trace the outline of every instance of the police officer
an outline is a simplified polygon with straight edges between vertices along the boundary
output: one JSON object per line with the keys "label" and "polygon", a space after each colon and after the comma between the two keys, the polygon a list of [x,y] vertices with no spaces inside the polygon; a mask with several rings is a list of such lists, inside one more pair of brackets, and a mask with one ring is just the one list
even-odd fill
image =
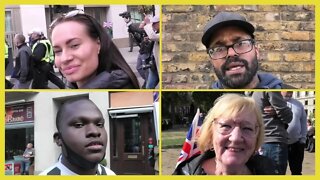
{"label": "police officer", "polygon": [[9,63],[8,56],[9,56],[8,53],[8,46],[6,42],[5,43],[5,66],[6,68]]}
{"label": "police officer", "polygon": [[[8,46],[6,42],[5,43],[5,56],[4,54],[5,62],[5,69],[6,69],[9,63],[9,55],[8,51],[9,53],[8,48]],[[13,85],[9,80],[5,79],[5,87],[6,89],[10,89],[14,86]]]}
{"label": "police officer", "polygon": [[32,57],[34,66],[33,73],[34,81],[33,79],[32,88],[35,89],[47,89],[48,87],[48,80],[49,80],[61,89],[65,89],[65,86],[61,79],[58,78],[55,74],[53,68],[54,61],[54,57],[52,47],[50,41],[45,38],[41,30],[39,29],[33,29],[31,33],[31,38],[33,46],[32,47]]}

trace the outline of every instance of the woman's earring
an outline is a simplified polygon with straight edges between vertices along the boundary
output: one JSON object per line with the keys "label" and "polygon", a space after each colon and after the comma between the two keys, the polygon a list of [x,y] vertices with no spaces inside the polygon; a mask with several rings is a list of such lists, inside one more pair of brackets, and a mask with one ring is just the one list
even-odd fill
{"label": "woman's earring", "polygon": [[208,150],[213,151],[214,151],[214,147],[212,147]]}

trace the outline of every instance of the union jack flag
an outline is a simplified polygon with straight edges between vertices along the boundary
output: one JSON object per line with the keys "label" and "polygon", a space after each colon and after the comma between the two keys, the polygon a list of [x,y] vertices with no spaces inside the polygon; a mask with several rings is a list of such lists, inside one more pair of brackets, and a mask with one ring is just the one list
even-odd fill
{"label": "union jack flag", "polygon": [[113,23],[112,22],[108,22],[104,21],[103,23],[103,27],[106,28],[110,29],[111,27],[112,29]]}
{"label": "union jack flag", "polygon": [[177,162],[176,167],[181,163],[185,161],[195,155],[197,155],[201,153],[195,141],[195,138],[202,125],[203,119],[204,118],[200,117],[200,111],[198,107],[197,112],[188,131],[186,139],[184,143]]}

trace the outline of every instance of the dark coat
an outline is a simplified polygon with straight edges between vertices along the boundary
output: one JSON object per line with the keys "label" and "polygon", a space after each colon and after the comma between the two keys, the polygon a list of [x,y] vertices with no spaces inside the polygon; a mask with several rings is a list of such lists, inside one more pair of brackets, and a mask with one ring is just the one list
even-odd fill
{"label": "dark coat", "polygon": [[[130,89],[134,88],[134,87],[129,76],[122,70],[121,70],[117,69],[119,70],[114,70],[110,73],[105,71],[100,73],[92,79],[91,79],[85,84],[80,88],[83,89]],[[74,89],[78,89],[77,85],[74,83],[72,83],[68,82],[67,85],[68,88]]]}
{"label": "dark coat", "polygon": [[[197,156],[195,156],[185,161],[178,165],[174,171],[173,175],[206,175],[206,172],[203,170],[202,165],[203,162],[208,159],[213,158],[216,156],[214,151],[206,151],[206,152]],[[247,166],[254,175],[275,175],[276,171],[274,162],[270,159],[264,156],[258,155],[254,155],[254,156],[250,158],[248,162],[246,164]]]}
{"label": "dark coat", "polygon": [[16,67],[15,65],[14,71],[16,74],[16,77],[15,75],[13,76],[18,78],[21,83],[23,83],[32,79],[32,70],[31,59],[32,51],[31,53],[31,48],[29,47],[24,43],[18,47],[18,52],[15,60],[16,62]]}

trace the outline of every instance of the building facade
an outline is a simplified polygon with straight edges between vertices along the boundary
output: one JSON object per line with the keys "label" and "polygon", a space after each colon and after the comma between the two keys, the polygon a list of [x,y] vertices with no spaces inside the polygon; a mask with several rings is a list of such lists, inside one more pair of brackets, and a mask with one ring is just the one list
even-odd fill
{"label": "building facade", "polygon": [[305,111],[307,115],[307,118],[310,118],[312,121],[315,116],[315,91],[297,91],[293,93],[293,98],[294,98],[298,100],[303,104]]}

